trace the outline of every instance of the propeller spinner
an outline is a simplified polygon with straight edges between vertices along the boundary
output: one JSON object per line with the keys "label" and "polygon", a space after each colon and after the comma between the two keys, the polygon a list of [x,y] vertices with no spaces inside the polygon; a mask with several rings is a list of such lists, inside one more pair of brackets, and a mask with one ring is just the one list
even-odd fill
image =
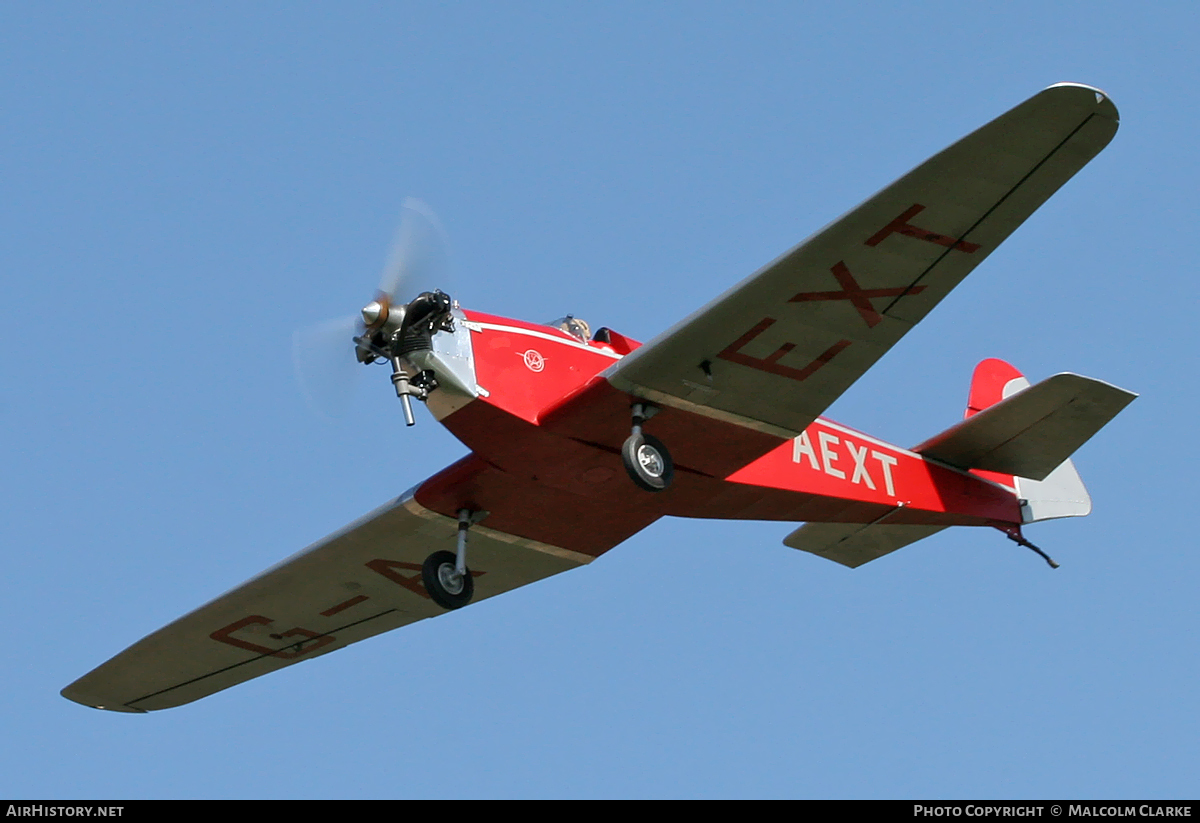
{"label": "propeller spinner", "polygon": [[406,356],[432,347],[432,336],[440,331],[453,331],[453,300],[433,284],[445,278],[447,262],[445,233],[428,205],[409,197],[404,203],[400,223],[374,299],[363,307],[358,316],[334,320],[295,333],[293,351],[298,380],[311,405],[327,416],[338,416],[350,404],[357,372],[354,365],[386,361],[392,365],[392,381],[403,404],[407,426],[415,423],[409,398],[425,399],[437,383],[432,374],[417,369]]}

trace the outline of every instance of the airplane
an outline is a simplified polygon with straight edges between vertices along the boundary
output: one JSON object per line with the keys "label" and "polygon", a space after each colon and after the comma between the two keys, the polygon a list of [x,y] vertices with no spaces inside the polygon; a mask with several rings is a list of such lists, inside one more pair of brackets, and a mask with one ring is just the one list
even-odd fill
{"label": "airplane", "polygon": [[468,455],[365,516],[139,641],[62,690],[63,697],[97,709],[139,713],[179,706],[270,672],[589,563],[664,516],[801,523],[782,542],[853,569],[952,526],[991,527],[1057,565],[1022,533],[1030,523],[1089,514],[1092,501],[1069,457],[1137,396],[1108,383],[1064,372],[1033,385],[1004,360],[986,359],[973,372],[964,421],[908,450],[820,417],[822,413],[1062,185],[1106,146],[1118,128],[1118,111],[1105,93],[1090,86],[1063,82],[1049,87],[942,151],[646,344],[568,316],[547,326],[466,309],[439,289],[412,294],[395,266],[344,341],[347,360],[387,365],[408,426],[417,399],[470,450]]}

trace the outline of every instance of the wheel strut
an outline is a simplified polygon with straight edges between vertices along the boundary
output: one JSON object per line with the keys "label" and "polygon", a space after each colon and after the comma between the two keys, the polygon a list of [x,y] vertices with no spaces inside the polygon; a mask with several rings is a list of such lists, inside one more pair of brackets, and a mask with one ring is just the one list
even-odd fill
{"label": "wheel strut", "polygon": [[453,554],[447,551],[436,551],[427,558],[422,567],[422,582],[431,599],[446,609],[456,609],[466,605],[471,601],[474,591],[473,577],[467,565],[467,533],[471,525],[479,522],[489,513],[485,511],[474,511],[464,507],[457,511],[458,523],[456,541],[457,552]]}
{"label": "wheel strut", "polygon": [[467,541],[467,532],[472,524],[470,508],[460,508],[458,514],[457,548],[455,570],[458,575],[467,575],[466,563]]}
{"label": "wheel strut", "polygon": [[632,434],[641,434],[644,422],[654,416],[658,411],[658,407],[640,402],[633,404],[631,408],[632,418]]}

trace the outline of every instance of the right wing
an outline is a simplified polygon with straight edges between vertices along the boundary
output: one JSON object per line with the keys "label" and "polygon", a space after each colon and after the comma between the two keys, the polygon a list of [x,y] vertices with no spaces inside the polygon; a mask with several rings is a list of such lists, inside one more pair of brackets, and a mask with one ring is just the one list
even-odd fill
{"label": "right wing", "polygon": [[1076,84],[1061,84],[1048,88],[939,153],[671,329],[625,357],[604,374],[622,392],[782,437],[796,437],[1049,197],[1107,144],[1117,130],[1118,112],[1099,90]]}
{"label": "right wing", "polygon": [[[454,550],[458,522],[421,506],[410,492],[131,646],[61,691],[64,697],[91,707],[128,712],[142,712],[178,706],[302,660],[313,658],[366,638],[444,612],[429,597],[422,584],[421,563],[436,549]],[[468,565],[475,578],[475,600],[481,600],[589,562],[590,556],[478,525],[470,529]]]}

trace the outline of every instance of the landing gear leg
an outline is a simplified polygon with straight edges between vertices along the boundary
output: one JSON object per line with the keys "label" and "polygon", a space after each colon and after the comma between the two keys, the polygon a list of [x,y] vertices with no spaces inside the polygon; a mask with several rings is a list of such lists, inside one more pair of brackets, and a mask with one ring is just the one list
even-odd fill
{"label": "landing gear leg", "polygon": [[658,411],[657,407],[642,403],[637,403],[632,407],[633,417],[632,433],[623,445],[621,452],[623,462],[627,472],[635,484],[645,490],[655,492],[665,490],[670,484],[673,478],[673,461],[667,449],[658,439],[641,431],[643,423]]}
{"label": "landing gear leg", "polygon": [[473,578],[466,564],[467,532],[474,521],[471,510],[464,508],[458,511],[457,553],[453,554],[447,551],[434,552],[425,561],[422,568],[422,581],[431,598],[442,607],[449,610],[461,608],[470,602],[474,593]]}

